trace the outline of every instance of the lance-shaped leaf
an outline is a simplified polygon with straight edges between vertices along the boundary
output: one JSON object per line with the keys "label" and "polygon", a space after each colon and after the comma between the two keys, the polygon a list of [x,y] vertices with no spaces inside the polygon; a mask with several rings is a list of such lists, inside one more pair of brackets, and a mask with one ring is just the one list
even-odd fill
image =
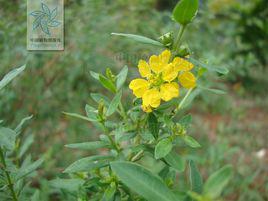
{"label": "lance-shaped leaf", "polygon": [[203,181],[201,176],[194,162],[192,161],[190,161],[189,164],[190,167],[189,174],[191,189],[191,191],[201,194],[202,192],[203,185]]}
{"label": "lance-shaped leaf", "polygon": [[89,171],[96,168],[99,168],[107,166],[109,164],[106,159],[108,159],[113,158],[110,156],[89,156],[91,157],[86,157],[78,160],[73,163],[68,167],[64,170],[64,173],[68,173],[83,172]]}
{"label": "lance-shaped leaf", "polygon": [[80,114],[72,113],[63,112],[63,114],[67,115],[68,116],[73,117],[87,121],[93,122],[98,121],[94,118],[92,118],[81,115]]}
{"label": "lance-shaped leaf", "polygon": [[179,120],[179,122],[181,125],[182,126],[186,129],[189,127],[192,122],[192,117],[189,113],[188,115],[186,115]]}
{"label": "lance-shaped leaf", "polygon": [[179,200],[175,198],[175,196],[168,187],[167,187],[159,176],[155,175],[148,170],[141,166],[134,163],[128,162],[119,161],[115,162],[112,162],[111,165],[112,169],[122,182],[132,190],[134,191],[144,198],[149,201],[177,201]]}
{"label": "lance-shaped leaf", "polygon": [[101,100],[103,100],[105,106],[108,107],[109,107],[110,102],[109,98],[101,94],[97,93],[91,93],[90,95],[93,100],[97,103],[100,103]]}
{"label": "lance-shaped leaf", "polygon": [[161,140],[160,140],[156,146],[155,149],[154,155],[155,159],[163,158],[164,157],[171,151],[173,146],[172,143],[172,142],[170,138],[166,138]]}
{"label": "lance-shaped leaf", "polygon": [[149,132],[150,130],[151,134],[155,137],[156,140],[158,138],[159,130],[159,123],[156,117],[153,113],[149,113],[148,120]]}
{"label": "lance-shaped leaf", "polygon": [[16,135],[15,131],[12,130],[8,128],[2,127],[0,127],[0,147],[3,147],[8,150],[13,150],[15,146],[16,136]]}
{"label": "lance-shaped leaf", "polygon": [[22,119],[18,126],[15,128],[15,131],[18,135],[26,122],[32,119],[33,115],[26,117]]}
{"label": "lance-shaped leaf", "polygon": [[133,34],[119,33],[110,33],[113,35],[126,37],[138,42],[146,44],[155,45],[155,46],[164,47],[164,45],[158,41],[142,36]]}
{"label": "lance-shaped leaf", "polygon": [[121,90],[118,92],[117,93],[111,102],[108,108],[106,115],[109,116],[113,114],[117,109],[120,103],[122,95],[122,90]]}
{"label": "lance-shaped leaf", "polygon": [[164,157],[165,161],[167,162],[169,166],[179,171],[180,172],[184,171],[185,169],[185,160],[174,151],[171,151],[169,154]]}
{"label": "lance-shaped leaf", "polygon": [[22,178],[26,176],[34,171],[42,164],[44,160],[41,158],[34,162],[29,165],[25,166],[22,166],[18,171],[16,175],[15,180],[17,180],[17,181]]}
{"label": "lance-shaped leaf", "polygon": [[84,150],[94,150],[100,148],[107,148],[109,145],[106,143],[102,141],[95,141],[93,142],[87,142],[79,143],[69,144],[65,145],[65,147],[70,148],[72,148]]}
{"label": "lance-shaped leaf", "polygon": [[128,68],[129,67],[125,66],[124,67],[117,76],[116,85],[117,89],[120,89],[123,85],[126,80],[128,72]]}
{"label": "lance-shaped leaf", "polygon": [[59,178],[49,181],[50,186],[57,189],[61,189],[65,190],[69,192],[75,192],[79,190],[79,189],[85,182],[84,180],[76,178],[77,179],[60,179]]}
{"label": "lance-shaped leaf", "polygon": [[26,152],[32,144],[34,141],[34,137],[32,134],[28,136],[27,137],[22,145],[19,149],[19,152],[18,155],[20,159]]}
{"label": "lance-shaped leaf", "polygon": [[102,201],[116,201],[114,198],[114,196],[116,192],[116,186],[114,182],[113,181],[107,189],[106,189],[102,198]]}
{"label": "lance-shaped leaf", "polygon": [[214,67],[199,61],[193,58],[189,58],[189,61],[193,63],[194,65],[203,67],[204,68],[208,70],[208,71],[217,72],[224,75],[228,74],[229,70],[227,68],[221,67]]}
{"label": "lance-shaped leaf", "polygon": [[206,91],[219,95],[223,95],[227,93],[226,92],[222,90],[209,88],[203,87],[205,86],[198,85],[198,89],[199,88]]}
{"label": "lance-shaped leaf", "polygon": [[198,10],[198,0],[180,0],[176,6],[173,11],[173,18],[179,23],[184,26],[190,23],[196,15]]}
{"label": "lance-shaped leaf", "polygon": [[0,82],[0,90],[5,87],[8,83],[21,73],[26,67],[26,65],[24,65],[11,71],[7,74],[4,77]]}
{"label": "lance-shaped leaf", "polygon": [[113,82],[102,75],[99,75],[99,80],[103,87],[104,87],[110,91],[114,93],[116,92],[116,88]]}
{"label": "lance-shaped leaf", "polygon": [[202,146],[192,137],[188,135],[184,136],[186,137],[183,137],[184,142],[189,146],[193,148],[198,148]]}
{"label": "lance-shaped leaf", "polygon": [[233,173],[231,165],[226,165],[217,171],[212,174],[207,180],[204,185],[204,194],[209,196],[210,198],[214,199],[220,196],[221,193],[224,188],[228,183],[231,178]]}

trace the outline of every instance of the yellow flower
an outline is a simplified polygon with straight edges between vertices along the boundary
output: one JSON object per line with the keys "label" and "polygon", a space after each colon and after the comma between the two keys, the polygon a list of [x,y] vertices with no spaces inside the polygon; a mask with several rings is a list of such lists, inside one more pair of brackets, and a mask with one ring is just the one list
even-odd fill
{"label": "yellow flower", "polygon": [[146,78],[144,79],[138,78],[131,81],[129,87],[137,98],[142,98],[142,109],[146,112],[152,112],[153,108],[157,108],[161,104],[161,100],[168,101],[174,98],[179,96],[179,84],[174,80],[179,80],[181,85],[187,89],[195,87],[196,80],[194,76],[190,71],[194,66],[193,64],[183,59],[178,57],[174,58],[172,62],[170,62],[171,54],[170,50],[165,50],[159,55],[152,55],[150,58],[148,63],[144,60],[139,60],[138,67],[141,77]]}

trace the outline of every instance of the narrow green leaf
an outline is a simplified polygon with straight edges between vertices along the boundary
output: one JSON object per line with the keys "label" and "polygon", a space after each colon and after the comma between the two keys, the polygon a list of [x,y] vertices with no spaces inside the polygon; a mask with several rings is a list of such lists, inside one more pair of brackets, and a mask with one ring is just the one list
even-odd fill
{"label": "narrow green leaf", "polygon": [[28,121],[32,119],[33,115],[26,117],[22,119],[18,126],[15,128],[15,132],[18,134],[19,134],[24,124]]}
{"label": "narrow green leaf", "polygon": [[86,172],[96,168],[100,168],[108,165],[109,163],[104,159],[109,159],[113,157],[109,156],[89,156],[91,157],[86,157],[76,161],[69,166],[64,170],[64,173],[69,173],[82,172]]}
{"label": "narrow green leaf", "polygon": [[95,141],[93,142],[85,142],[81,143],[69,144],[65,145],[65,147],[78,149],[85,150],[92,150],[100,148],[107,148],[108,146],[108,144],[107,144],[102,141]]}
{"label": "narrow green leaf", "polygon": [[68,116],[73,117],[84,120],[91,122],[93,122],[98,121],[96,119],[83,116],[79,114],[74,113],[70,113],[64,112],[62,113]]}
{"label": "narrow green leaf", "polygon": [[110,33],[113,35],[126,37],[138,42],[146,44],[154,45],[156,46],[163,47],[165,46],[161,43],[157,41],[143,36],[131,34],[121,33]]}
{"label": "narrow green leaf", "polygon": [[2,80],[0,82],[0,90],[2,89],[17,76],[26,68],[26,65],[24,65],[18,68],[14,69],[4,76]]}
{"label": "narrow green leaf", "polygon": [[120,103],[122,95],[122,90],[118,91],[113,99],[110,104],[107,111],[106,115],[109,116],[113,114],[117,109]]}
{"label": "narrow green leaf", "polygon": [[202,178],[194,162],[194,161],[191,160],[189,163],[190,169],[189,174],[191,175],[189,175],[191,187],[191,191],[201,194],[202,194],[203,182]]}
{"label": "narrow green leaf", "polygon": [[85,109],[86,113],[88,118],[95,122],[96,121],[98,121],[97,110],[93,107],[90,106],[86,104]]}
{"label": "narrow green leaf", "polygon": [[160,140],[156,146],[155,149],[154,155],[155,159],[163,158],[164,157],[171,151],[173,146],[172,143],[171,139],[167,138]]}
{"label": "narrow green leaf", "polygon": [[22,178],[26,177],[26,176],[34,171],[39,167],[40,167],[44,160],[41,158],[36,161],[32,163],[31,164],[24,167],[24,166],[19,169],[16,175],[15,180],[17,181]]}
{"label": "narrow green leaf", "polygon": [[105,190],[102,200],[103,201],[114,201],[114,197],[116,192],[116,186],[114,182],[112,182],[109,187]]}
{"label": "narrow green leaf", "polygon": [[49,183],[52,188],[61,189],[65,190],[69,192],[77,192],[84,183],[84,180],[80,179],[60,179],[59,178],[49,181]]}
{"label": "narrow green leaf", "polygon": [[99,80],[103,87],[104,87],[110,91],[114,93],[116,92],[116,88],[113,82],[102,75],[100,75],[99,78]]}
{"label": "narrow green leaf", "polygon": [[216,89],[208,88],[198,85],[198,89],[199,88],[203,90],[208,91],[215,94],[222,95],[226,94],[226,92],[222,90]]}
{"label": "narrow green leaf", "polygon": [[179,23],[184,26],[188,24],[193,20],[197,13],[198,9],[198,0],[180,0],[177,4],[173,11],[173,18]]}
{"label": "narrow green leaf", "polygon": [[134,191],[144,198],[149,201],[177,201],[179,200],[175,198],[175,196],[168,187],[167,187],[159,176],[155,175],[148,170],[141,166],[137,164],[129,162],[117,161],[116,162],[112,162],[111,165],[112,169],[122,182],[132,190]]}
{"label": "narrow green leaf", "polygon": [[3,147],[8,150],[13,150],[15,146],[16,136],[16,135],[15,131],[12,130],[8,128],[2,127],[0,127],[0,146]]}
{"label": "narrow green leaf", "polygon": [[124,67],[117,76],[116,85],[118,91],[121,87],[122,87],[126,80],[128,72],[128,68],[129,67],[125,66]]}
{"label": "narrow green leaf", "polygon": [[159,130],[159,126],[158,119],[156,117],[153,113],[149,113],[148,120],[149,131],[150,131],[155,138],[156,139],[158,138]]}
{"label": "narrow green leaf", "polygon": [[188,146],[189,146],[193,148],[198,148],[202,146],[195,140],[195,139],[188,135],[187,135],[183,138],[185,142]]}
{"label": "narrow green leaf", "polygon": [[110,102],[109,98],[101,94],[97,93],[91,93],[90,95],[93,100],[97,103],[98,103],[102,100],[103,100],[106,107],[108,107],[110,103]]}
{"label": "narrow green leaf", "polygon": [[92,71],[90,71],[90,75],[95,79],[99,81],[100,74]]}
{"label": "narrow green leaf", "polygon": [[197,60],[193,58],[189,58],[189,61],[196,65],[196,66],[200,66],[208,70],[208,71],[217,72],[221,74],[225,75],[229,73],[229,70],[227,68],[221,67],[213,67]]}
{"label": "narrow green leaf", "polygon": [[204,186],[204,192],[206,196],[207,194],[210,198],[214,199],[220,196],[221,193],[224,188],[228,183],[231,178],[233,173],[232,166],[230,165],[226,165],[217,171],[212,174],[205,183]]}
{"label": "narrow green leaf", "polygon": [[22,146],[20,147],[18,155],[20,159],[22,156],[23,156],[32,144],[34,141],[34,137],[32,134],[28,136],[27,137],[24,142]]}
{"label": "narrow green leaf", "polygon": [[185,160],[181,157],[174,151],[172,151],[164,157],[165,161],[167,162],[169,166],[175,169],[180,172],[184,171],[185,169]]}

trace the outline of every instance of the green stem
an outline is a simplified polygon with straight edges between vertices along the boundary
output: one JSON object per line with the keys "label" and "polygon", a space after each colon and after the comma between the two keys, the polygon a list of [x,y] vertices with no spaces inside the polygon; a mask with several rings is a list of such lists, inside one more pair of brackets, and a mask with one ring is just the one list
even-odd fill
{"label": "green stem", "polygon": [[3,171],[4,171],[8,182],[8,186],[11,192],[11,194],[13,198],[14,201],[17,201],[18,199],[16,194],[14,190],[14,186],[9,173],[10,172],[6,171],[6,164],[4,155],[1,146],[0,149],[0,153],[1,161],[3,164]]}
{"label": "green stem", "polygon": [[105,135],[107,136],[111,144],[118,153],[120,152],[120,147],[118,147],[118,146],[111,136],[110,137],[109,131],[106,126],[105,127],[104,121],[102,121],[100,122],[103,127]]}
{"label": "green stem", "polygon": [[193,90],[193,88],[191,88],[191,90],[190,88],[184,97],[181,101],[177,108],[174,110],[175,115],[178,111],[183,105]]}
{"label": "green stem", "polygon": [[179,28],[179,32],[177,36],[176,40],[174,44],[173,53],[173,57],[175,57],[175,56],[178,51],[180,44],[181,39],[184,32],[186,26],[185,25],[181,25],[180,30]]}
{"label": "green stem", "polygon": [[126,122],[127,120],[127,115],[123,106],[120,100],[119,106],[121,115]]}

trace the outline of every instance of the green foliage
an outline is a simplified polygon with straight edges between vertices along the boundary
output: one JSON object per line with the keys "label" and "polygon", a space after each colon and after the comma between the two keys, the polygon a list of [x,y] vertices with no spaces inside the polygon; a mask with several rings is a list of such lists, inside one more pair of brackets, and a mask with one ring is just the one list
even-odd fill
{"label": "green foliage", "polygon": [[173,11],[173,18],[179,23],[184,26],[190,23],[196,15],[198,10],[198,0],[180,0],[178,4],[176,6]]}

